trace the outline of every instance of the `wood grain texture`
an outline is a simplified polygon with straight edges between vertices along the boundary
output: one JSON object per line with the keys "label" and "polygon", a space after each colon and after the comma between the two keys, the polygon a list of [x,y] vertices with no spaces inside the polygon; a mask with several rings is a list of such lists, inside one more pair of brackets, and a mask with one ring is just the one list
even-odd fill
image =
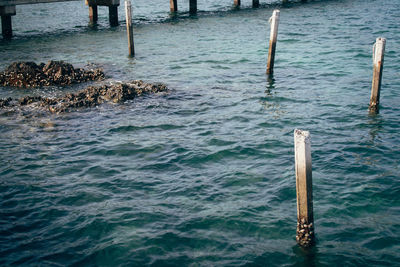
{"label": "wood grain texture", "polygon": [[295,142],[295,157],[297,200],[297,204],[298,220],[305,219],[306,223],[310,223],[313,222],[313,208],[312,185],[312,171],[311,154],[311,150],[310,135],[308,131],[295,130],[294,134]]}

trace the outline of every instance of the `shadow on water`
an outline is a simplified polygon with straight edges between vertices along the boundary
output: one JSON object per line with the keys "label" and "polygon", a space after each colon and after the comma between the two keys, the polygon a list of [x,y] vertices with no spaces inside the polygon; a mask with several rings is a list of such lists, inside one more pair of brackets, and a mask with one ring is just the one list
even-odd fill
{"label": "shadow on water", "polygon": [[295,256],[292,256],[293,266],[302,266],[307,267],[320,266],[320,265],[318,261],[318,250],[316,246],[314,246],[310,248],[304,248],[296,244],[296,245],[292,247],[293,252]]}
{"label": "shadow on water", "polygon": [[268,95],[272,95],[272,90],[275,89],[275,80],[273,76],[271,75],[269,75],[267,79],[267,84],[265,92]]}
{"label": "shadow on water", "polygon": [[264,94],[265,92],[265,96],[261,97],[260,102],[261,105],[264,110],[271,112],[275,119],[276,118],[280,117],[283,113],[281,109],[281,105],[279,102],[279,97],[276,97],[277,93],[275,91],[274,93],[275,87],[275,80],[273,76],[274,75],[269,75],[266,82],[265,89]]}

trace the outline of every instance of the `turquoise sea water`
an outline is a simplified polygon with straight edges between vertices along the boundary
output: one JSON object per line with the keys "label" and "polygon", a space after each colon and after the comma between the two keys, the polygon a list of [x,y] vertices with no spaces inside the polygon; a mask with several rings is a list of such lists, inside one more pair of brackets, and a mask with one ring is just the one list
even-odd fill
{"label": "turquoise sea water", "polygon": [[[80,67],[88,63],[101,64],[112,81],[137,79],[165,82],[171,90],[170,94],[153,95],[116,105],[108,104],[63,114],[51,114],[30,109],[0,110],[0,265],[152,266],[400,266],[400,64],[400,1],[350,0],[313,1],[282,6],[277,2],[260,1],[261,7],[253,10],[250,0],[243,1],[240,9],[233,8],[232,1],[199,0],[199,13],[193,17],[188,14],[188,1],[179,1],[178,15],[170,14],[168,0],[138,0],[133,2],[136,59],[128,58],[123,6],[119,8],[121,25],[112,29],[108,25],[108,10],[99,7],[99,25],[88,27],[88,11],[83,2],[18,6],[13,22],[15,37],[11,42],[0,39],[0,70],[16,60],[42,62],[53,59],[66,61]],[[297,128],[311,131],[316,247],[305,251],[295,244],[296,212],[293,131]],[[367,114],[372,76],[372,46],[378,36],[387,38],[380,113],[374,116]],[[274,8],[279,8],[281,12],[274,77],[265,76],[269,31],[268,20]],[[64,88],[53,87],[24,90],[0,87],[0,98],[36,94],[53,96],[80,89],[83,85]]]}

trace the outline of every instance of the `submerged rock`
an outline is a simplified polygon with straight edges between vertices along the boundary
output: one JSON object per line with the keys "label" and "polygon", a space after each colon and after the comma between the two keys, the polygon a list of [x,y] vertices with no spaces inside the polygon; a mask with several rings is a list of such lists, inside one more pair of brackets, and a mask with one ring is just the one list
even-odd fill
{"label": "submerged rock", "polygon": [[67,111],[74,108],[87,107],[93,107],[105,102],[118,103],[133,99],[138,96],[148,94],[169,91],[166,85],[160,83],[154,84],[150,83],[146,83],[140,80],[135,80],[127,83],[111,84],[99,86],[90,86],[82,90],[75,93],[69,93],[62,97],[56,98],[49,98],[38,96],[28,96],[18,99],[18,101],[14,101],[10,98],[6,99],[0,99],[0,107],[11,106],[11,102],[15,106],[24,106],[33,104],[38,107],[43,107],[54,113],[66,112]]}
{"label": "submerged rock", "polygon": [[71,64],[60,61],[50,61],[46,64],[42,63],[38,65],[33,62],[14,62],[3,71],[0,75],[0,86],[25,87],[32,87],[49,86],[53,85],[58,86],[62,86],[89,81],[102,80],[104,79],[104,72],[100,69],[95,69],[87,70],[80,68],[74,68]]}
{"label": "submerged rock", "polygon": [[8,99],[0,99],[0,108],[2,108],[10,105],[10,104],[12,100],[11,98],[6,98]]}

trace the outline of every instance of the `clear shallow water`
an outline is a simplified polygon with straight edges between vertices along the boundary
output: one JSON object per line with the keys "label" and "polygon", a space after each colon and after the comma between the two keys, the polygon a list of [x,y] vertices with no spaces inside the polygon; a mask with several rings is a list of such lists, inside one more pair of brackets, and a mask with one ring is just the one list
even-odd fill
{"label": "clear shallow water", "polygon": [[[13,18],[16,37],[12,42],[0,40],[0,68],[18,60],[44,62],[53,58],[79,65],[94,62],[103,65],[110,78],[118,80],[140,79],[165,82],[172,90],[169,94],[144,97],[119,105],[108,105],[57,115],[36,112],[29,110],[1,111],[0,122],[0,265],[151,265],[168,266],[197,265],[253,266],[278,265],[398,265],[400,258],[400,190],[399,177],[400,149],[399,124],[400,120],[399,13],[400,3],[396,1],[336,1],[332,0],[282,6],[274,78],[269,80],[265,74],[269,17],[277,4],[261,2],[261,9],[251,9],[251,1],[243,1],[241,10],[233,10],[230,1],[199,1],[199,14],[190,18],[185,11],[187,3],[178,5],[182,13],[175,17],[168,13],[169,5],[153,1],[134,1],[136,59],[127,58],[126,36],[120,8],[121,27],[109,29],[106,9],[99,8],[99,27],[88,28],[87,10],[83,3],[43,4],[17,7],[17,16]],[[314,187],[314,205],[317,245],[312,251],[302,251],[295,243],[296,214],[293,137],[295,127],[311,131]],[[380,113],[376,116],[367,115],[372,71],[372,44],[379,35],[387,38]],[[78,88],[42,88],[23,91],[0,87],[0,97],[34,94],[57,95]]]}

